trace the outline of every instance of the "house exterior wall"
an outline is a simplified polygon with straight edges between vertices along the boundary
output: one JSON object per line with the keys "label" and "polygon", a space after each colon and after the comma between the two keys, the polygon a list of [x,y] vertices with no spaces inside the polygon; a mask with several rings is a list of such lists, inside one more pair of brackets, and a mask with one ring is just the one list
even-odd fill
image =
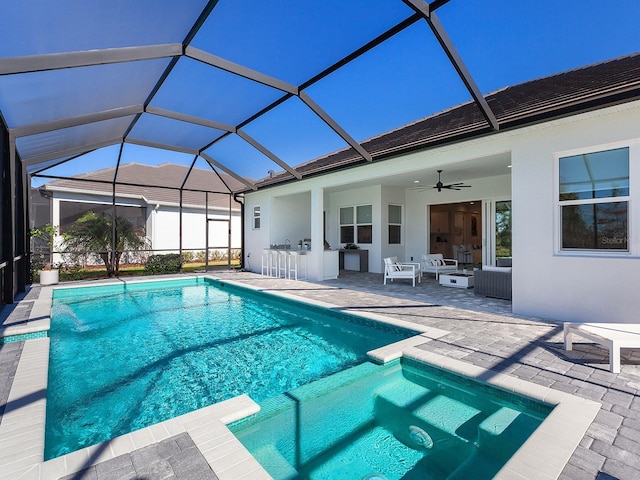
{"label": "house exterior wall", "polygon": [[[565,321],[638,322],[637,314],[640,303],[637,294],[637,287],[640,283],[640,158],[639,143],[640,103],[636,102],[539,126],[512,137],[513,233],[513,310],[518,313],[535,315]],[[595,149],[603,150],[623,146],[630,146],[629,253],[609,253],[570,255],[558,251],[559,227],[557,199],[557,157]]]}
{"label": "house exterior wall", "polygon": [[[260,271],[260,251],[269,245],[275,234],[270,231],[270,224],[279,224],[271,215],[282,215],[282,208],[274,209],[275,199],[319,189],[323,192],[327,239],[332,248],[339,248],[338,212],[341,206],[372,204],[374,219],[373,244],[364,246],[370,250],[370,271],[381,273],[383,256],[396,255],[404,260],[417,259],[428,250],[428,210],[432,204],[483,200],[485,204],[512,199],[513,223],[513,312],[563,321],[636,322],[639,305],[636,294],[640,276],[640,188],[640,101],[621,105],[492,135],[452,145],[415,152],[390,160],[345,170],[247,194],[246,255],[254,255],[256,260],[249,265],[251,270]],[[557,196],[558,173],[557,158],[564,155],[620,147],[630,146],[629,253],[595,253],[569,254],[560,252],[558,247],[559,227]],[[455,192],[417,191],[389,184],[386,180],[395,175],[436,169],[463,162],[477,161],[501,154],[510,155],[512,167],[508,173],[473,179],[471,188]],[[387,245],[387,207],[389,203],[403,205],[403,245]],[[259,232],[251,228],[251,212],[254,205],[261,205],[262,226]],[[487,246],[487,233],[483,227],[483,245]],[[294,214],[305,216],[305,207]],[[483,225],[491,224],[492,220],[483,218]],[[287,222],[297,222],[289,216]]]}
{"label": "house exterior wall", "polygon": [[[154,227],[152,243],[155,250],[175,250],[179,248],[180,234],[180,217],[178,208],[161,206],[154,210]],[[182,219],[182,249],[187,250],[204,250],[206,245],[206,222],[204,209],[183,208]],[[231,248],[241,248],[241,238],[240,231],[241,221],[239,215],[234,215],[231,222]],[[226,232],[220,231],[218,235],[213,234],[216,229],[210,227],[209,236],[209,247],[225,247],[228,242]],[[209,219],[225,220],[229,217],[225,215],[209,213]]]}

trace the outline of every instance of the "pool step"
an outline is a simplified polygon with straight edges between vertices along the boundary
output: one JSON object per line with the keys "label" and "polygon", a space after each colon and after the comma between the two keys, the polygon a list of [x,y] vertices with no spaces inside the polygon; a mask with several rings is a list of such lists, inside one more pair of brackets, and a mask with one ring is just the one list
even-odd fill
{"label": "pool step", "polygon": [[539,424],[539,421],[527,415],[507,407],[502,407],[482,422],[478,428],[478,437],[477,442],[480,449],[490,455],[498,458],[507,459],[517,450],[517,446],[522,444],[533,432]]}
{"label": "pool step", "polygon": [[297,479],[300,477],[298,472],[277,449],[274,445],[267,445],[257,450],[254,454],[255,457],[258,461],[273,478],[280,480],[292,480]]}
{"label": "pool step", "polygon": [[478,424],[485,418],[481,411],[473,407],[451,398],[423,387],[407,380],[402,380],[391,384],[376,391],[377,401],[381,406],[384,401],[406,411],[413,416],[449,434],[462,437],[468,440],[475,440]]}

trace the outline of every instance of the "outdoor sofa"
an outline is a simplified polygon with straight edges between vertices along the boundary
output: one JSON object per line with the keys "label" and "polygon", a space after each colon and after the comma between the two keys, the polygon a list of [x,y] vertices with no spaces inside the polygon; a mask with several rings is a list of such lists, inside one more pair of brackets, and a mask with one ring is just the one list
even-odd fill
{"label": "outdoor sofa", "polygon": [[503,267],[483,266],[482,269],[474,271],[474,295],[489,297],[512,300],[512,267]]}

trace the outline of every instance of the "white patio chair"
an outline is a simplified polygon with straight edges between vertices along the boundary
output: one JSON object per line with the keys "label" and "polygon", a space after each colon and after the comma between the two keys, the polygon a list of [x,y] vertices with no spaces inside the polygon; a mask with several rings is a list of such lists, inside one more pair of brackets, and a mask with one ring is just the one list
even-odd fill
{"label": "white patio chair", "polygon": [[415,287],[417,277],[418,283],[421,283],[421,269],[419,263],[410,263],[398,262],[397,257],[384,258],[385,267],[384,278],[384,285],[386,285],[388,278],[391,282],[395,279],[411,279],[414,287]]}
{"label": "white patio chair", "polygon": [[445,259],[442,254],[428,254],[422,255],[421,266],[422,272],[434,273],[437,281],[441,273],[454,272],[458,271],[458,261],[454,259]]}

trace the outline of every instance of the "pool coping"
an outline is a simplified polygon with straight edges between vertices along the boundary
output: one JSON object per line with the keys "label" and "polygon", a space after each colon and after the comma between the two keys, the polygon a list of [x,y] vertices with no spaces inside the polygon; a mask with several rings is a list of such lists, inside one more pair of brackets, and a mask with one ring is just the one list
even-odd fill
{"label": "pool coping", "polygon": [[[188,433],[220,480],[267,479],[271,477],[225,425],[259,412],[260,406],[245,394],[54,459],[44,462],[44,437],[49,346],[49,338],[26,340],[0,426],[0,479],[50,479],[72,474],[109,459],[158,442],[183,432]],[[519,480],[530,478],[554,479],[558,477],[600,409],[600,403],[555,390],[488,369],[420,349],[415,347],[446,335],[448,331],[393,319],[379,314],[343,309],[324,302],[306,299],[300,296],[221,279],[213,275],[194,275],[189,278],[208,278],[250,290],[263,291],[271,295],[347,313],[422,333],[369,352],[369,358],[379,363],[384,363],[402,356],[481,380],[502,389],[527,396],[556,406],[550,415],[501,470],[495,478],[503,480]],[[76,288],[71,285],[56,287],[43,287],[33,305],[28,322],[14,325],[9,334],[16,335],[49,329],[53,290],[57,288]],[[100,286],[127,283],[143,283],[186,278],[181,276],[128,281],[121,280],[94,284]],[[6,335],[7,327],[0,335]]]}

